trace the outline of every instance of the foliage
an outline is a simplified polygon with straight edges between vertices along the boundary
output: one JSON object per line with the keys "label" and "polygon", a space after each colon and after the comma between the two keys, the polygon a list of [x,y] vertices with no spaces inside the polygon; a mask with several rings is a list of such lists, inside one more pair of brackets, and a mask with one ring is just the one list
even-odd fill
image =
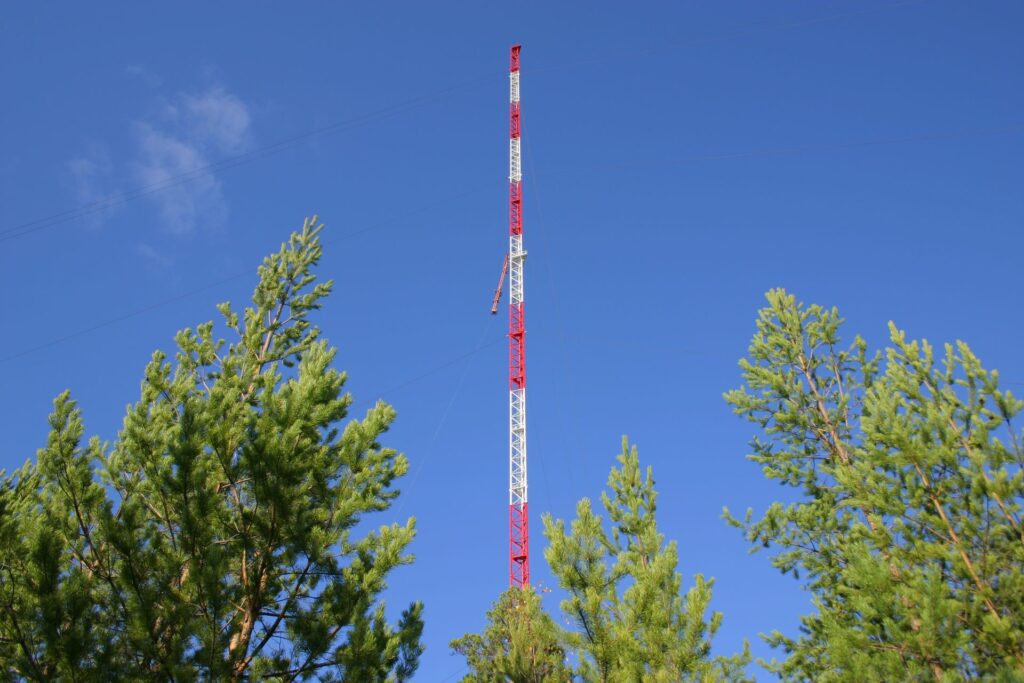
{"label": "foliage", "polygon": [[890,322],[891,347],[882,355],[869,353],[861,338],[842,348],[839,333],[842,321],[836,310],[804,305],[782,290],[769,291],[746,359],[740,361],[746,386],[725,395],[736,412],[760,426],[750,458],[760,464],[766,477],[794,490],[795,502],[773,504],[759,520],[730,518],[755,547],[773,547],[773,565],[802,579],[815,598],[816,612],[805,617],[799,637],[773,633],[767,639],[787,656],[771,666],[789,681],[988,680],[1024,680],[1024,527],[1021,520],[1024,452],[1012,422],[1024,404],[998,387],[998,373],[987,371],[965,343],[947,344],[941,361],[927,342],[911,341]]}
{"label": "foliage", "polygon": [[624,439],[618,467],[611,470],[608,483],[612,493],[602,492],[602,501],[611,525],[607,531],[600,516],[595,513],[589,499],[584,498],[577,504],[577,515],[568,532],[564,521],[544,517],[545,535],[549,544],[544,556],[568,597],[561,606],[577,627],[566,638],[580,660],[579,674],[584,680],[604,683],[739,680],[747,655],[724,658],[711,656],[711,640],[723,618],[717,611],[707,618],[713,581],[697,574],[691,587],[682,595],[676,542],[665,543],[655,524],[656,496],[651,468],[641,477],[638,452]]}
{"label": "foliage", "polygon": [[215,339],[212,321],[178,333],[173,361],[158,351],[145,369],[140,400],[128,409],[123,428],[112,445],[93,439],[84,444],[82,415],[66,392],[56,399],[47,446],[0,486],[0,661],[5,677],[36,681],[71,680],[407,680],[420,656],[421,604],[413,603],[393,627],[378,596],[391,569],[412,561],[406,550],[414,535],[414,520],[356,534],[366,513],[386,511],[397,494],[391,484],[408,470],[407,458],[377,443],[396,415],[383,401],[341,428],[352,400],[343,390],[346,375],[332,368],[335,354],[309,320],[333,285],[316,282],[312,270],[321,256],[320,227],[314,218],[262,264],[251,305],[240,315],[225,303],[219,307],[232,340]]}
{"label": "foliage", "polygon": [[539,683],[572,681],[572,671],[566,662],[566,654],[562,643],[563,633],[548,614],[543,611],[540,596],[530,586],[522,588],[511,588],[502,594],[487,615],[488,624],[482,634],[468,634],[450,644],[453,651],[464,656],[471,672],[463,679],[464,683]]}

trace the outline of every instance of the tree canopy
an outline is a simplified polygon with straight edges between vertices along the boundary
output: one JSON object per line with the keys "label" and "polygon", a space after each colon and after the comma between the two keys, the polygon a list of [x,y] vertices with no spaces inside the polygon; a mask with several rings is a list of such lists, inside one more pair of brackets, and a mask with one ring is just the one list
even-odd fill
{"label": "tree canopy", "polygon": [[567,529],[565,521],[544,516],[544,534],[549,544],[543,555],[566,596],[560,607],[572,628],[562,629],[541,609],[539,599],[532,589],[509,589],[488,614],[488,625],[482,635],[470,634],[452,643],[455,652],[465,655],[471,671],[464,681],[537,681],[579,680],[594,683],[743,680],[742,670],[749,656],[716,657],[711,654],[711,639],[721,624],[721,613],[708,614],[713,582],[697,573],[691,586],[682,594],[682,576],[677,570],[678,554],[676,542],[666,542],[656,525],[656,495],[651,468],[642,475],[637,449],[624,440],[617,467],[613,467],[601,499],[609,520],[607,525],[587,497],[577,503],[577,517]]}
{"label": "tree canopy", "polygon": [[331,282],[317,282],[313,270],[321,256],[321,229],[314,217],[261,264],[251,304],[239,314],[227,303],[218,306],[228,338],[217,338],[213,321],[177,333],[174,357],[157,351],[145,369],[140,399],[128,408],[123,427],[112,444],[85,438],[81,412],[67,392],[55,399],[47,443],[36,458],[3,480],[0,492],[0,656],[5,677],[38,681],[174,680],[406,680],[415,672],[420,654],[421,605],[413,602],[393,625],[379,596],[392,569],[413,561],[406,549],[414,536],[414,520],[370,529],[365,516],[387,510],[398,493],[392,486],[408,469],[406,457],[378,443],[396,415],[392,407],[380,401],[361,418],[344,423],[353,398],[343,391],[346,375],[333,368],[335,353],[309,319],[332,289]]}
{"label": "tree canopy", "polygon": [[530,586],[508,588],[487,614],[487,626],[482,634],[469,634],[451,642],[452,651],[465,657],[470,673],[462,679],[464,683],[550,683],[567,682],[573,680],[573,672],[566,659],[563,633],[554,621],[543,609],[540,595]]}
{"label": "tree canopy", "polygon": [[692,585],[683,593],[676,541],[666,542],[655,521],[657,495],[651,467],[642,473],[637,449],[624,438],[617,466],[611,469],[608,481],[610,492],[602,492],[601,501],[608,516],[608,524],[594,510],[591,501],[585,497],[577,504],[577,516],[567,530],[565,522],[544,516],[544,534],[549,544],[544,556],[568,597],[560,605],[576,627],[567,634],[567,641],[579,657],[579,673],[584,680],[603,683],[742,680],[742,669],[747,656],[717,657],[711,655],[711,640],[721,623],[722,613],[708,613],[714,581],[696,573]]}
{"label": "tree canopy", "polygon": [[1024,494],[1024,452],[1014,421],[1024,404],[999,386],[998,373],[986,370],[966,343],[947,344],[940,356],[927,341],[913,341],[890,322],[890,346],[882,353],[870,353],[863,338],[843,347],[840,334],[842,320],[836,310],[801,303],[783,290],[772,290],[760,314],[747,357],[741,363],[745,386],[725,395],[737,413],[759,426],[751,457],[769,478],[793,490],[796,502],[774,504],[757,520],[749,510],[744,520],[729,517],[755,547],[776,548],[772,563],[783,572],[799,577],[814,596],[816,611],[804,617],[800,635],[773,634],[767,639],[786,655],[770,667],[791,681],[1024,680],[1024,527],[1020,516]]}

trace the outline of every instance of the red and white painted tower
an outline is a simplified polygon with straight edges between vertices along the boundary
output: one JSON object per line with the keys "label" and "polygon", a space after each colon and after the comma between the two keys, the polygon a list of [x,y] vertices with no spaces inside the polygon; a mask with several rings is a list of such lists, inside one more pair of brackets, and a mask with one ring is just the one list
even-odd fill
{"label": "red and white painted tower", "polygon": [[524,310],[524,261],[527,253],[523,248],[522,186],[519,53],[520,45],[511,47],[510,78],[509,255],[509,375],[510,393],[509,416],[509,569],[511,586],[521,587],[529,584],[529,557],[526,410],[525,321]]}

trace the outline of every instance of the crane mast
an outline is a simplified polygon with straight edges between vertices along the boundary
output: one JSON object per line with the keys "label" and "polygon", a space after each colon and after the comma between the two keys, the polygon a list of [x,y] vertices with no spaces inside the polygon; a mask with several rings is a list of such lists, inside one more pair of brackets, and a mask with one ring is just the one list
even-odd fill
{"label": "crane mast", "polygon": [[509,586],[522,587],[529,584],[529,552],[526,417],[525,318],[524,305],[524,264],[526,252],[523,248],[522,187],[519,53],[520,45],[513,45],[510,56],[509,247],[507,258],[509,277],[509,384],[510,394],[509,417]]}

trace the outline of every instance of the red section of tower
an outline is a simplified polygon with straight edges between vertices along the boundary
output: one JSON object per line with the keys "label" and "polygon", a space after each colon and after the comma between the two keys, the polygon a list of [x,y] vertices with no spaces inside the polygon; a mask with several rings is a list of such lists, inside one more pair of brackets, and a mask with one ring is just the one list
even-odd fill
{"label": "red section of tower", "polygon": [[528,536],[528,502],[520,505],[510,505],[510,586],[521,587],[529,585],[529,559]]}
{"label": "red section of tower", "polygon": [[519,44],[511,48],[510,71],[510,141],[509,234],[510,246],[508,258],[510,281],[509,316],[510,457],[509,524],[509,578],[511,586],[521,587],[529,584],[529,549],[526,453],[526,406],[525,325],[523,285],[523,265],[526,253],[522,247],[522,232],[523,228],[520,141],[521,128],[519,88]]}
{"label": "red section of tower", "polygon": [[509,334],[510,341],[509,350],[509,378],[510,390],[525,388],[526,384],[525,351],[525,312],[523,303],[514,304],[510,303]]}

